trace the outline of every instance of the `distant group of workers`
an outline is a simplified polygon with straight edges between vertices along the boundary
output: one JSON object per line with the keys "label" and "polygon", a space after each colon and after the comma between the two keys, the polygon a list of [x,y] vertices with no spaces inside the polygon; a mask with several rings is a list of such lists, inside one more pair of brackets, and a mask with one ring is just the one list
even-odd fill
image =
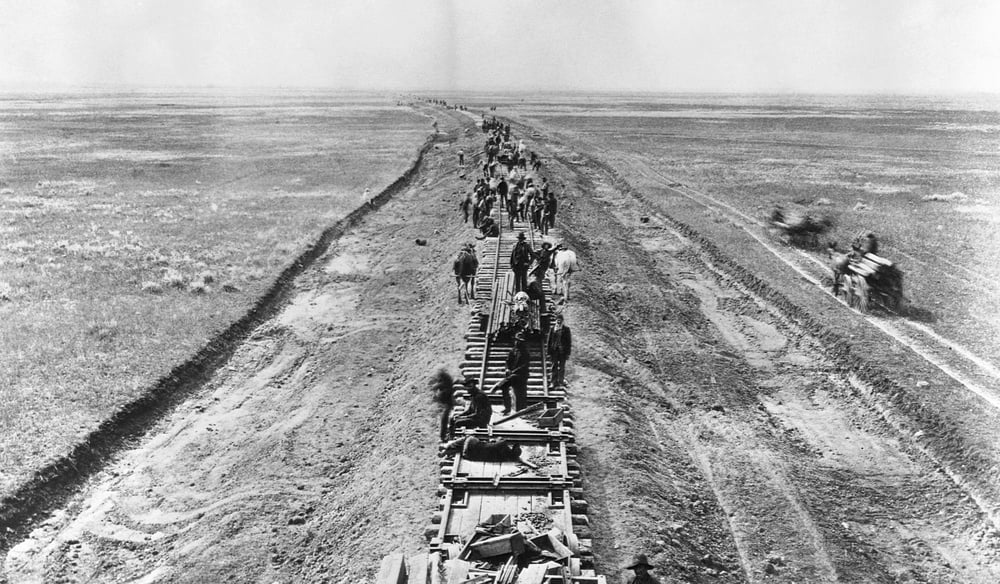
{"label": "distant group of workers", "polygon": [[[471,223],[480,233],[477,239],[498,237],[502,229],[492,214],[496,207],[507,212],[509,229],[514,229],[515,221],[528,222],[537,233],[547,235],[554,225],[558,203],[545,177],[536,186],[534,177],[527,176],[529,165],[536,176],[542,165],[541,159],[520,140],[516,145],[510,139],[511,125],[482,117],[482,131],[487,134],[481,166],[483,175],[459,204],[463,223]],[[503,417],[528,409],[528,386],[532,361],[526,330],[518,330],[506,355],[503,378],[486,391],[473,377],[455,380],[444,370],[438,372],[432,382],[435,400],[440,406],[440,437],[443,455],[458,454],[469,460],[516,461],[534,467],[521,458],[521,447],[516,443],[503,440],[483,441],[471,435],[448,441],[458,430],[490,427],[494,414],[488,395],[502,391]],[[556,289],[561,278],[563,303],[568,299],[568,281],[576,266],[576,255],[571,251],[545,240],[536,251],[522,231],[517,234],[509,259],[515,297],[524,296],[537,302],[540,315],[549,315],[543,285],[549,269],[554,269]],[[562,312],[552,312],[542,348],[548,358],[550,387],[564,387],[566,364],[572,350],[572,335]],[[478,264],[473,244],[465,244],[455,260],[455,273],[460,289],[473,299],[474,277]],[[635,572],[629,584],[659,584],[649,572],[653,567],[641,553],[626,568]],[[465,393],[465,409],[454,412],[457,392]],[[465,167],[467,160],[463,149],[457,152],[460,167]],[[557,265],[557,257],[564,260]]]}

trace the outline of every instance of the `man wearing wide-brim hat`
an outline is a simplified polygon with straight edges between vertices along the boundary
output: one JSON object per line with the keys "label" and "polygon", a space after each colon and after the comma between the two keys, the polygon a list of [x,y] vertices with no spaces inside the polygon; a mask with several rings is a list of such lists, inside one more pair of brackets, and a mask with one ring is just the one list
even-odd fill
{"label": "man wearing wide-brim hat", "polygon": [[510,260],[510,265],[514,275],[514,293],[524,291],[527,287],[527,273],[530,266],[534,260],[536,255],[530,244],[526,240],[524,232],[518,232],[517,241],[511,253]]}
{"label": "man wearing wide-brim hat", "polygon": [[510,413],[512,407],[510,393],[511,388],[514,394],[514,401],[513,406],[516,411],[527,407],[527,384],[529,373],[530,359],[526,344],[527,337],[524,331],[520,331],[516,334],[514,345],[509,351],[506,358],[505,378],[494,390],[501,389],[503,393],[504,414]]}
{"label": "man wearing wide-brim hat", "polygon": [[649,574],[649,570],[653,569],[653,565],[649,563],[645,554],[638,554],[630,564],[624,568],[632,570],[636,573],[632,578],[628,580],[628,584],[660,584],[658,579]]}

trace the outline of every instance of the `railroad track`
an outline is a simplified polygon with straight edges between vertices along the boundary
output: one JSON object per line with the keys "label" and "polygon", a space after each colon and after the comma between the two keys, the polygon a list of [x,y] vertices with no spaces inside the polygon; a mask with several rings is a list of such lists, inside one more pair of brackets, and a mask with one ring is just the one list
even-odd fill
{"label": "railroad track", "polygon": [[[428,553],[405,558],[400,553],[384,557],[377,584],[606,584],[605,577],[594,573],[587,503],[583,496],[573,420],[565,389],[550,387],[544,334],[528,337],[527,346],[530,357],[527,400],[531,413],[512,418],[503,414],[500,394],[489,394],[494,413],[489,428],[464,430],[453,437],[473,436],[483,441],[501,439],[521,445],[522,459],[532,462],[532,467],[516,462],[489,462],[465,460],[461,453],[441,458],[438,510],[425,530],[429,545]],[[510,230],[506,210],[497,207],[491,214],[501,227],[500,237],[485,239],[475,288],[479,309],[472,315],[465,335],[467,346],[459,368],[466,378],[476,379],[485,391],[504,378],[506,356],[513,343],[505,335],[490,333],[497,330],[495,319],[504,318],[498,304],[506,301],[507,259],[511,254],[518,232],[524,232],[535,250],[541,239],[528,223],[516,221]],[[483,557],[481,543],[490,537],[481,533],[483,526],[506,521],[516,540],[523,536],[527,552]],[[553,307],[550,281],[542,283],[547,307]],[[540,314],[541,331],[548,331],[549,313],[549,309]],[[550,553],[540,556],[529,549],[532,544]]]}

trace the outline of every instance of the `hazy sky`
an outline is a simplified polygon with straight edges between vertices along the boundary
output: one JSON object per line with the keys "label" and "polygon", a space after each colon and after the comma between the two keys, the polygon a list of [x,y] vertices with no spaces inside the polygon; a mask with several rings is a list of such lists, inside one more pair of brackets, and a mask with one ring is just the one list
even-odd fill
{"label": "hazy sky", "polygon": [[985,0],[361,0],[0,0],[0,89],[53,88],[84,85],[175,86],[297,86],[354,89],[545,89],[690,91],[903,92],[1000,92],[1000,1]]}

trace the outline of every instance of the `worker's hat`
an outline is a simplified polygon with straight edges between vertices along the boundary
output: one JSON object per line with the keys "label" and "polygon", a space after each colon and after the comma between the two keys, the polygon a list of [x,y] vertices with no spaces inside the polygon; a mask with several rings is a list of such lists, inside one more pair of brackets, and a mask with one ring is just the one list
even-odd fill
{"label": "worker's hat", "polygon": [[633,561],[628,565],[624,567],[627,569],[633,569],[641,565],[651,569],[655,566],[649,563],[645,554],[639,554],[634,557]]}
{"label": "worker's hat", "polygon": [[517,238],[519,240],[525,240],[526,238],[524,232],[519,232]]}

